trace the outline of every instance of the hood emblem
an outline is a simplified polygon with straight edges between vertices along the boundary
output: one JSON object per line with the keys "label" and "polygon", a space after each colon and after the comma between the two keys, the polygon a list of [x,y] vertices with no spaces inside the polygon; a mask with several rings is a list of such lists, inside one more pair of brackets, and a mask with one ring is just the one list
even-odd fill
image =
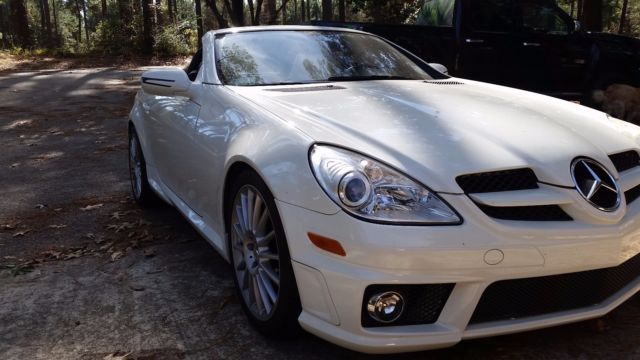
{"label": "hood emblem", "polygon": [[621,200],[621,192],[618,184],[612,174],[602,165],[594,160],[587,158],[579,158],[574,160],[571,166],[571,174],[577,190],[583,198],[593,206],[602,211],[610,212],[615,210],[619,207]]}

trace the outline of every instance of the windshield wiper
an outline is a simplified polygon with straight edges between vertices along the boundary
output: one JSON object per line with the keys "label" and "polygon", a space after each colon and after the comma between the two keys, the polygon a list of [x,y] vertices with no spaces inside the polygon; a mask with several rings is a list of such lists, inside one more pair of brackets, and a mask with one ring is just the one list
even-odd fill
{"label": "windshield wiper", "polygon": [[405,77],[401,76],[387,75],[373,75],[359,76],[333,76],[326,79],[329,81],[356,81],[379,80],[417,80],[419,79]]}

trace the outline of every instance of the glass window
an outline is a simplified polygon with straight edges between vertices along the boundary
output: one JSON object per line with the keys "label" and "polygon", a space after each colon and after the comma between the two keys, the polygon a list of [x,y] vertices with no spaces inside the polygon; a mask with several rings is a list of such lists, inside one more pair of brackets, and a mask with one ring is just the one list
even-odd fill
{"label": "glass window", "polygon": [[514,32],[516,29],[513,13],[513,0],[470,0],[471,10],[471,22],[473,30],[497,32]]}
{"label": "glass window", "polygon": [[438,26],[444,26],[449,27],[453,26],[453,19],[455,0],[427,0],[417,15],[416,23],[417,25]]}
{"label": "glass window", "polygon": [[429,75],[416,64],[386,42],[374,36],[363,34],[335,31],[257,31],[227,34],[216,39],[216,62],[219,75],[225,84],[234,85],[258,85],[304,83],[328,81],[368,80],[379,78],[412,79],[432,79]]}
{"label": "glass window", "polygon": [[523,30],[526,32],[530,32],[552,34],[560,34],[564,35],[569,33],[569,27],[565,19],[557,8],[547,5],[535,3],[523,3],[521,7],[521,12],[523,24]]}

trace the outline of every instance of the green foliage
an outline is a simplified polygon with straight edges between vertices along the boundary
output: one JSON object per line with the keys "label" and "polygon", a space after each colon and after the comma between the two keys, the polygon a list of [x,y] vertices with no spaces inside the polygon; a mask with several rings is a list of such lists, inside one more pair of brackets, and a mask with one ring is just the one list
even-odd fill
{"label": "green foliage", "polygon": [[154,49],[158,54],[163,56],[176,55],[187,55],[192,53],[195,46],[196,35],[192,29],[188,28],[181,28],[180,26],[172,25],[167,25],[155,33]]}
{"label": "green foliage", "polygon": [[131,50],[126,44],[130,43],[123,30],[124,27],[122,21],[116,18],[111,18],[102,21],[97,25],[96,30],[93,35],[92,50],[97,53],[116,54],[127,53]]}
{"label": "green foliage", "polygon": [[425,1],[424,5],[418,10],[415,23],[422,25],[445,26],[452,26],[453,20],[453,15],[455,2],[447,0],[431,0]]}

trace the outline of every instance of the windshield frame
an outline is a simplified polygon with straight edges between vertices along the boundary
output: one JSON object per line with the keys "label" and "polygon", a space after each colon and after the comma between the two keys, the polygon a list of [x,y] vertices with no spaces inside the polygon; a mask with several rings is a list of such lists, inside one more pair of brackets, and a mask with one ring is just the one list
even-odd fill
{"label": "windshield frame", "polygon": [[[216,33],[213,38],[213,54],[212,58],[214,63],[213,69],[216,77],[221,85],[228,86],[253,87],[256,86],[279,86],[312,84],[351,81],[358,81],[356,80],[320,80],[300,82],[287,82],[267,84],[249,84],[243,85],[227,83],[220,68],[220,60],[219,55],[221,51],[219,47],[219,40],[228,35],[239,35],[243,33],[268,32],[322,32],[345,33],[354,33],[362,35],[374,37],[380,40],[393,48],[423,71],[434,80],[450,79],[450,76],[441,73],[432,67],[425,61],[402,47],[378,35],[360,31],[356,31],[349,29],[320,27],[316,28],[304,27],[305,28],[277,29],[250,29],[238,31]],[[420,81],[428,79],[413,79],[410,81]],[[392,78],[388,80],[399,80]],[[358,80],[362,82],[367,80]]]}

